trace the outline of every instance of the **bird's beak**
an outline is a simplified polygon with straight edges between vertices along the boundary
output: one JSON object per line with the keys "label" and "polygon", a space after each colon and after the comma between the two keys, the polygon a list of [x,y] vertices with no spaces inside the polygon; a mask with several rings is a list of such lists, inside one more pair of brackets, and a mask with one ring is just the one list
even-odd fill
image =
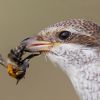
{"label": "bird's beak", "polygon": [[53,45],[51,42],[43,41],[35,41],[33,42],[28,44],[26,47],[29,51],[49,51],[50,49]]}
{"label": "bird's beak", "polygon": [[24,43],[26,46],[26,51],[33,52],[39,52],[37,51],[42,52],[48,52],[54,45],[54,43],[52,42],[42,40],[38,40],[38,35],[37,37],[25,39],[25,40],[21,42]]}

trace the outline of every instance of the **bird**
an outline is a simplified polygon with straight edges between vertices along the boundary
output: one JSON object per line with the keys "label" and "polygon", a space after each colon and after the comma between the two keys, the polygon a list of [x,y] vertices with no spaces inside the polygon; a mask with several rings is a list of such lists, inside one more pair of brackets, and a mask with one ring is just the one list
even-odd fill
{"label": "bird", "polygon": [[50,60],[50,61],[58,66],[69,78],[76,92],[80,99],[81,100],[100,100],[100,26],[94,22],[83,19],[67,19],[69,20],[58,22],[56,23],[47,27],[40,31],[37,35],[31,36],[25,39],[20,43],[21,45],[24,44],[26,45],[25,51],[30,53],[41,52],[41,54],[45,54]]}

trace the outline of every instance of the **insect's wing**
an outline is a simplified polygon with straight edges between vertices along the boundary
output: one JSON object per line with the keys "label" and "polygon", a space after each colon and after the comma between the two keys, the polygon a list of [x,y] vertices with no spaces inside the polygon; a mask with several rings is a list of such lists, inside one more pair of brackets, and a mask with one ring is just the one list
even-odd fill
{"label": "insect's wing", "polygon": [[1,54],[0,55],[0,63],[3,67],[7,68],[7,63],[3,58]]}

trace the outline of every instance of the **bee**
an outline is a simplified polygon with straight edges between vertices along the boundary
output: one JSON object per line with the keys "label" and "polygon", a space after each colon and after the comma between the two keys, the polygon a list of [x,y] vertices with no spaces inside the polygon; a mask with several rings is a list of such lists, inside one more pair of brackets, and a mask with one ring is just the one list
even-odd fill
{"label": "bee", "polygon": [[[17,79],[17,83],[15,84],[18,84],[19,80],[20,80],[25,77],[26,71],[26,70],[29,66],[29,60],[34,57],[37,56],[38,56],[42,53],[40,52],[35,52],[30,54],[24,58],[22,57],[25,52],[26,52],[25,49],[25,45],[21,45],[19,46],[15,49],[11,49],[10,53],[8,54],[8,58],[9,58],[11,63],[8,64],[7,67],[8,74],[12,77]],[[15,64],[12,64],[13,63]]]}
{"label": "bee", "polygon": [[25,76],[27,68],[29,68],[29,63],[30,59],[34,57],[35,56],[37,56],[41,54],[39,51],[38,53],[36,52],[32,53],[27,56],[24,58],[23,59],[23,55],[26,51],[25,50],[25,45],[21,45],[16,48],[14,49],[11,49],[10,53],[8,55],[8,60],[7,61],[3,59],[3,58],[0,54],[0,64],[6,68],[9,75],[10,76],[16,79],[17,79],[16,85],[17,84],[18,84],[21,79],[25,78]]}
{"label": "bee", "polygon": [[18,66],[19,65],[15,65],[11,63],[8,63],[7,66],[7,71],[10,76],[16,79],[17,79],[17,83],[16,83],[17,85],[19,81],[23,78],[25,78],[26,70],[29,66],[29,64],[28,60],[25,60],[22,65]]}
{"label": "bee", "polygon": [[23,64],[21,65],[20,66],[8,61],[4,60],[2,56],[0,54],[0,64],[7,69],[7,72],[9,75],[10,76],[16,79],[17,79],[17,83],[15,84],[18,84],[19,80],[20,80],[25,77],[26,71],[26,70],[29,66],[29,60],[28,59],[24,60]]}

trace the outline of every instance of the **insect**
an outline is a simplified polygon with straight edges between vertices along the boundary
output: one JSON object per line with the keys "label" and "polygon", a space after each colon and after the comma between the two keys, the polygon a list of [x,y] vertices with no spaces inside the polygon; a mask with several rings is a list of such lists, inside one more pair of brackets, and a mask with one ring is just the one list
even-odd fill
{"label": "insect", "polygon": [[36,52],[29,55],[24,58],[23,59],[23,55],[25,52],[25,45],[21,45],[19,46],[15,49],[11,49],[10,53],[8,55],[9,60],[7,61],[4,59],[3,58],[0,54],[0,64],[7,69],[8,74],[12,77],[16,79],[17,79],[17,83],[16,83],[17,85],[19,81],[25,77],[26,71],[29,66],[29,60],[35,56],[41,55],[40,54],[40,52],[36,53]]}
{"label": "insect", "polygon": [[11,63],[9,63],[7,64],[7,68],[8,74],[12,77],[16,78],[17,79],[17,83],[15,84],[18,84],[19,80],[20,80],[25,77],[26,71],[26,70],[29,66],[29,60],[32,58],[41,54],[40,52],[36,52],[32,53],[24,58],[22,57],[25,52],[26,52],[25,49],[25,45],[21,45],[19,46],[15,49],[11,49],[10,53],[8,54],[8,58],[9,58]]}
{"label": "insect", "polygon": [[17,83],[15,84],[18,84],[19,80],[23,78],[24,78],[26,71],[26,70],[29,66],[28,61],[28,59],[24,61],[22,65],[19,66],[13,63],[9,62],[6,61],[6,59],[5,61],[1,55],[0,56],[0,64],[7,69],[8,74],[12,77],[16,79],[17,79]]}

